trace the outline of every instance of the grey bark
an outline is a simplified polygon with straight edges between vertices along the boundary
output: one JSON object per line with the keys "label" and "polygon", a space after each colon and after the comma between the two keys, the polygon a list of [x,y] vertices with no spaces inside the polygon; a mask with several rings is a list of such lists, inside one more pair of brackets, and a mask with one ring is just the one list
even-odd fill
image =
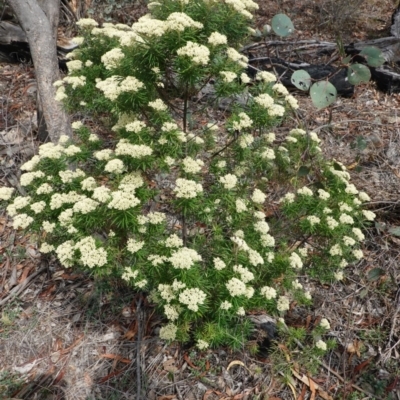
{"label": "grey bark", "polygon": [[52,142],[57,143],[61,135],[64,134],[71,136],[72,132],[68,116],[64,110],[61,104],[55,101],[56,89],[52,84],[59,79],[59,71],[56,46],[57,32],[59,13],[59,0],[7,0],[17,17],[21,26],[25,32],[27,37],[35,70],[40,101],[49,137]]}

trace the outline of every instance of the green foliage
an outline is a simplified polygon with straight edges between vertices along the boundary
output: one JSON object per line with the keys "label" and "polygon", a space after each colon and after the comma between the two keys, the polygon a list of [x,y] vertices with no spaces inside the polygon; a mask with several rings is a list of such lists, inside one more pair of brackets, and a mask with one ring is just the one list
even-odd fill
{"label": "green foliage", "polygon": [[369,81],[371,77],[371,73],[369,68],[361,64],[356,63],[354,64],[349,65],[348,70],[348,77],[349,83],[355,85],[359,84],[363,82],[367,82]]}
{"label": "green foliage", "polygon": [[[37,232],[43,253],[54,253],[65,267],[85,268],[98,277],[121,277],[135,290],[143,290],[169,322],[159,331],[162,339],[186,342],[194,338],[199,349],[222,345],[240,348],[253,329],[245,312],[260,310],[277,315],[285,314],[294,299],[300,304],[310,304],[311,294],[297,279],[300,272],[329,282],[343,278],[342,268],[363,256],[360,246],[363,236],[360,229],[375,215],[361,208],[368,196],[354,188],[345,167],[321,157],[320,140],[314,132],[294,129],[284,138],[277,139],[272,131],[298,104],[272,73],[259,72],[251,85],[245,70],[248,60],[233,47],[247,39],[247,23],[256,4],[248,0],[239,8],[224,2],[165,0],[149,4],[154,18],[142,18],[132,26],[106,24],[101,28],[91,19],[79,20],[82,46],[73,53],[74,60],[68,63],[69,75],[55,84],[58,88],[56,98],[73,111],[86,111],[105,119],[110,140],[104,142],[79,120],[72,125],[76,133],[73,138],[62,136],[58,144],[48,143],[41,146],[38,155],[22,166],[21,186],[26,188],[28,195],[15,197],[6,209],[14,219],[14,227]],[[200,104],[197,100],[212,79],[214,91],[208,103]],[[215,109],[223,100],[232,103],[224,120]],[[13,193],[2,188],[0,198],[8,201]],[[305,332],[293,331],[291,335],[300,341]],[[282,29],[290,25],[281,16],[278,21]],[[325,351],[325,344],[319,343],[318,353]]]}
{"label": "green foliage", "polygon": [[312,81],[312,79],[308,72],[304,70],[298,70],[293,73],[291,77],[291,81],[298,89],[306,91],[310,88]]}
{"label": "green foliage", "polygon": [[327,107],[335,101],[337,95],[337,91],[334,85],[333,85],[328,81],[321,81],[315,83],[311,86],[310,93],[311,98],[314,105],[319,109]]}
{"label": "green foliage", "polygon": [[286,37],[294,33],[294,26],[290,18],[284,14],[278,14],[273,17],[271,22],[271,26],[274,32],[279,36]]}

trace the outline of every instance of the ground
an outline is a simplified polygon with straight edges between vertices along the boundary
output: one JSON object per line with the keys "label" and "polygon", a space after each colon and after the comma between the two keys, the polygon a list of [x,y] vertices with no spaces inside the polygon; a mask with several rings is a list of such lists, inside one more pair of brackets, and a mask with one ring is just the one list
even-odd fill
{"label": "ground", "polygon": [[[277,129],[282,134],[297,124],[318,132],[323,141],[323,150],[327,157],[337,159],[346,165],[356,186],[366,191],[372,198],[368,205],[378,216],[376,223],[367,231],[363,261],[347,269],[344,281],[325,286],[312,280],[304,282],[313,293],[313,306],[305,309],[292,308],[285,319],[289,326],[309,328],[322,317],[329,319],[331,326],[330,336],[337,339],[338,347],[326,356],[316,374],[307,377],[292,364],[290,376],[285,379],[278,372],[275,356],[264,347],[254,354],[251,341],[236,354],[224,348],[199,352],[189,346],[167,345],[156,336],[162,321],[146,301],[119,282],[95,282],[83,273],[62,268],[53,258],[46,259],[37,252],[34,238],[12,230],[12,225],[4,210],[0,212],[0,306],[2,310],[0,325],[0,398],[39,399],[156,399],[160,400],[187,399],[315,399],[400,399],[400,270],[398,264],[400,253],[400,164],[399,95],[387,95],[376,90],[372,82],[356,87],[353,98],[339,98],[331,110],[316,111],[308,97],[297,93],[301,109]],[[313,39],[335,41],[339,34],[344,43],[388,35],[394,5],[388,0],[368,0],[349,3],[342,0],[260,1],[255,23],[260,29],[279,11],[291,16],[297,30],[291,41]],[[35,80],[32,65],[2,65],[0,72],[2,115],[0,122],[0,185],[16,185],[19,174],[18,166],[33,154],[37,145],[35,138]],[[135,2],[133,16],[134,20],[144,9],[143,4]],[[106,16],[123,18],[127,13],[110,12]],[[289,364],[297,355],[287,355]]]}

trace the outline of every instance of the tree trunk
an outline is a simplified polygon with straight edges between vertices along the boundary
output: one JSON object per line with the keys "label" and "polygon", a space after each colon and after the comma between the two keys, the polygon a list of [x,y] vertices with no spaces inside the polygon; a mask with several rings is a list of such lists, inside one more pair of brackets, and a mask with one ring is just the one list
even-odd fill
{"label": "tree trunk", "polygon": [[[72,132],[68,116],[64,110],[61,104],[55,101],[56,88],[52,84],[59,79],[59,71],[56,46],[57,30],[59,14],[59,0],[8,0],[9,4],[18,18],[20,24],[26,34],[28,41],[35,70],[39,94],[43,110],[43,114],[46,124],[48,132],[48,136],[52,142],[57,143],[61,134],[65,134],[71,136]],[[41,136],[41,140],[46,139]]]}

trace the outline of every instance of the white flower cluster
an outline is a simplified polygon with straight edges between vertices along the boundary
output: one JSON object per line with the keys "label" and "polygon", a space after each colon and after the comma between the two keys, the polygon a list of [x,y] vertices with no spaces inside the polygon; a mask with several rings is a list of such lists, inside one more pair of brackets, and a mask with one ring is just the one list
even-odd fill
{"label": "white flower cluster", "polygon": [[120,190],[118,190],[110,193],[112,198],[110,202],[108,204],[108,208],[113,209],[121,210],[121,211],[129,209],[135,207],[139,204],[140,204],[140,200],[132,193],[127,192]]}
{"label": "white flower cluster", "polygon": [[170,341],[175,340],[178,327],[172,323],[169,323],[161,328],[159,333],[160,339]]}
{"label": "white flower cluster", "polygon": [[229,71],[221,71],[220,74],[221,75],[223,76],[223,81],[226,83],[230,83],[234,81],[237,77],[237,74],[233,72]]}
{"label": "white flower cluster", "polygon": [[237,278],[231,278],[226,284],[226,286],[231,296],[234,297],[244,295],[246,295],[247,291],[246,284]]}
{"label": "white flower cluster", "polygon": [[284,96],[289,95],[289,93],[285,86],[284,86],[280,83],[276,83],[276,84],[272,86],[272,89],[279,94],[284,95]]}
{"label": "white flower cluster", "polygon": [[138,133],[144,129],[145,127],[146,129],[146,125],[144,122],[137,120],[135,120],[125,125],[125,127],[126,131],[131,132]]}
{"label": "white flower cluster", "polygon": [[243,283],[247,283],[254,279],[254,274],[246,268],[241,265],[234,265],[233,267],[233,271],[239,274]]}
{"label": "white flower cluster", "polygon": [[170,261],[174,268],[179,269],[189,269],[193,266],[195,262],[198,262],[202,260],[202,257],[194,250],[186,247],[182,247],[172,253],[172,255],[167,259]]}
{"label": "white flower cluster", "polygon": [[254,10],[259,8],[258,4],[254,2],[251,0],[225,0],[225,3],[230,5],[238,12],[244,16],[249,19],[252,19],[253,15],[248,11],[250,10]]}
{"label": "white flower cluster", "polygon": [[168,304],[164,306],[164,313],[168,320],[173,321],[177,320],[179,316],[179,312],[177,311],[176,307],[172,306],[169,304]]}
{"label": "white flower cluster", "polygon": [[240,131],[247,128],[251,127],[253,122],[247,114],[243,112],[242,112],[238,114],[238,116],[240,119],[239,121],[235,121],[233,122],[232,127],[234,130]]}
{"label": "white flower cluster", "polygon": [[260,94],[260,95],[255,97],[254,100],[256,103],[267,109],[271,107],[274,103],[274,99],[269,95],[265,93],[264,94]]}
{"label": "white flower cluster", "polygon": [[327,330],[331,329],[330,328],[330,324],[329,321],[325,318],[322,318],[319,325],[323,328]]}
{"label": "white flower cluster", "polygon": [[120,60],[122,60],[125,56],[121,49],[119,48],[115,48],[105,53],[101,58],[101,60],[107,70],[110,70],[118,67]]}
{"label": "white flower cluster", "polygon": [[239,138],[238,143],[240,147],[244,149],[248,147],[254,142],[254,138],[252,134],[242,134]]}
{"label": "white flower cluster", "polygon": [[261,81],[262,81],[265,83],[269,83],[276,82],[276,76],[272,73],[265,71],[261,71],[256,74],[256,80]]}
{"label": "white flower cluster", "polygon": [[201,29],[203,28],[203,24],[199,22],[193,20],[191,17],[184,13],[178,12],[173,12],[167,17],[166,24],[168,30],[170,30],[182,32],[187,28],[192,28]]}
{"label": "white flower cluster", "polygon": [[202,160],[198,159],[196,160],[190,157],[186,157],[186,158],[182,160],[183,168],[186,173],[194,174],[200,172],[202,167],[204,166],[204,162]]}
{"label": "white flower cluster", "polygon": [[290,302],[288,297],[286,296],[280,296],[278,299],[277,306],[277,310],[281,312],[282,312],[286,311],[290,309]]}
{"label": "white flower cluster", "polygon": [[297,190],[297,193],[301,195],[308,196],[312,196],[313,194],[312,190],[309,189],[309,188],[305,186]]}
{"label": "white flower cluster", "polygon": [[263,204],[265,201],[267,196],[260,190],[256,188],[253,192],[251,198],[253,202],[259,204]]}
{"label": "white flower cluster", "polygon": [[34,172],[28,172],[21,175],[20,180],[20,184],[25,187],[31,184],[33,180],[37,178],[41,178],[45,176],[45,174],[41,171],[36,171]]}
{"label": "white flower cluster", "polygon": [[115,153],[117,156],[124,155],[131,156],[131,157],[139,159],[148,156],[150,156],[153,152],[152,148],[146,145],[140,145],[132,144],[126,139],[121,139],[117,144],[116,146]]}
{"label": "white flower cluster", "polygon": [[111,197],[111,190],[108,188],[104,186],[100,186],[96,188],[93,191],[92,198],[102,203],[105,203],[109,201]]}
{"label": "white flower cluster", "polygon": [[71,170],[61,171],[59,173],[60,178],[63,183],[70,183],[75,179],[82,177],[85,177],[85,172],[80,169],[79,168],[74,171]]}
{"label": "white flower cluster", "polygon": [[220,305],[220,309],[223,310],[230,310],[228,309],[232,308],[232,304],[231,303],[227,301],[223,301]]}
{"label": "white flower cluster", "polygon": [[41,213],[45,208],[46,207],[46,203],[44,201],[41,201],[34,203],[30,205],[30,208],[37,214]]}
{"label": "white flower cluster", "polygon": [[229,190],[234,188],[236,185],[238,180],[236,176],[232,174],[227,174],[227,175],[220,177],[219,181],[223,184],[224,188]]}
{"label": "white flower cluster", "polygon": [[97,27],[98,25],[98,23],[94,20],[90,18],[80,18],[76,23],[77,26],[84,28]]}
{"label": "white flower cluster", "polygon": [[268,300],[270,300],[276,298],[277,294],[277,292],[274,288],[267,286],[265,286],[260,289],[261,296],[262,295]]}
{"label": "white flower cluster", "polygon": [[177,54],[180,56],[186,56],[191,58],[192,62],[196,64],[203,65],[207,65],[209,61],[210,51],[207,47],[194,42],[188,41],[186,45],[177,50]]}
{"label": "white flower cluster", "polygon": [[165,111],[169,108],[168,107],[161,99],[156,99],[156,100],[149,102],[148,105],[150,107],[157,111]]}
{"label": "white flower cluster", "polygon": [[320,223],[320,218],[316,216],[312,215],[311,216],[307,216],[307,218],[306,218],[310,224],[312,226]]}
{"label": "white flower cluster", "polygon": [[289,258],[289,263],[291,268],[297,269],[301,269],[303,267],[303,263],[300,257],[297,253],[293,252],[292,252]]}
{"label": "white flower cluster", "polygon": [[214,267],[217,270],[221,270],[225,268],[226,266],[225,262],[220,258],[219,257],[215,257],[214,259],[213,257]]}
{"label": "white flower cluster", "polygon": [[71,72],[79,70],[82,68],[83,64],[80,60],[73,60],[65,63],[67,67],[69,72]]}
{"label": "white flower cluster", "polygon": [[12,204],[8,205],[7,209],[7,213],[12,217],[16,215],[18,210],[23,208],[30,204],[31,200],[32,200],[30,196],[19,196],[14,199],[14,200]]}
{"label": "white flower cluster", "polygon": [[127,250],[131,253],[133,254],[142,249],[145,243],[144,241],[137,241],[134,239],[130,238],[127,242]]}
{"label": "white flower cluster", "polygon": [[245,201],[242,199],[236,199],[235,203],[236,207],[236,211],[239,213],[243,212],[247,210],[247,206]]}
{"label": "white flower cluster", "polygon": [[13,228],[16,229],[20,228],[25,229],[35,220],[33,218],[24,213],[23,213],[15,216],[14,215],[13,222]]}
{"label": "white flower cluster", "polygon": [[179,295],[179,302],[183,304],[187,305],[188,309],[193,311],[196,312],[198,311],[200,305],[204,304],[206,298],[206,294],[201,290],[197,288],[193,288],[191,289],[186,289],[182,292]]}
{"label": "white flower cluster", "polygon": [[328,216],[326,219],[327,224],[329,229],[333,230],[334,229],[338,226],[339,226],[339,222],[338,222],[332,217]]}
{"label": "white flower cluster", "polygon": [[172,234],[167,238],[165,242],[165,246],[169,248],[178,248],[183,246],[183,240],[176,235],[177,234]]}
{"label": "white flower cluster", "polygon": [[81,255],[80,260],[82,264],[90,268],[99,267],[104,266],[107,262],[107,253],[105,249],[100,247],[96,247],[95,241],[93,237],[89,236],[82,239],[75,244],[74,248],[80,251]]}
{"label": "white flower cluster", "polygon": [[96,87],[103,92],[105,97],[113,101],[117,99],[119,95],[123,92],[136,92],[143,88],[144,84],[134,77],[129,76],[122,80],[122,78],[118,76],[112,76],[102,81],[101,80],[96,83]]}
{"label": "white flower cluster", "polygon": [[110,160],[105,166],[104,171],[107,172],[111,173],[118,174],[122,173],[124,171],[125,167],[122,160],[117,159],[112,159],[114,160]]}
{"label": "white flower cluster", "polygon": [[324,190],[322,189],[318,189],[318,194],[320,199],[321,198],[323,200],[327,200],[330,196],[330,194]]}
{"label": "white flower cluster", "polygon": [[61,244],[57,247],[55,251],[59,260],[62,265],[66,267],[70,267],[73,265],[73,261],[75,250],[74,244],[73,241],[69,240]]}
{"label": "white flower cluster", "polygon": [[203,192],[203,188],[202,185],[194,181],[181,178],[176,179],[176,186],[174,190],[175,193],[178,198],[184,198],[189,199],[197,197],[197,195]]}
{"label": "white flower cluster", "polygon": [[73,212],[77,213],[86,214],[87,214],[95,210],[99,204],[98,202],[92,199],[82,196],[81,199],[76,202],[73,206]]}
{"label": "white flower cluster", "polygon": [[233,61],[238,63],[241,67],[246,68],[248,63],[248,58],[245,56],[236,51],[234,48],[230,47],[227,50],[227,57]]}
{"label": "white flower cluster", "polygon": [[327,349],[327,346],[325,342],[321,340],[318,340],[316,343],[316,347],[321,350],[324,351],[328,350]]}
{"label": "white flower cluster", "polygon": [[207,42],[213,46],[217,46],[220,45],[227,44],[227,38],[225,35],[221,34],[218,32],[213,32],[209,37]]}

